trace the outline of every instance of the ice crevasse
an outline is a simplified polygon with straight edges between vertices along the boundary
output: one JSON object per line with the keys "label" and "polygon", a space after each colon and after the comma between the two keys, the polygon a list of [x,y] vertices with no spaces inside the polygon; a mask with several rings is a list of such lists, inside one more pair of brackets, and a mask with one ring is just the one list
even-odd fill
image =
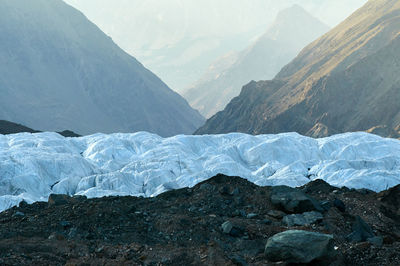
{"label": "ice crevasse", "polygon": [[98,134],[77,138],[66,138],[56,133],[23,133],[11,135],[0,135],[0,211],[7,209],[24,200],[30,203],[37,201],[46,201],[50,193],[76,195],[84,195],[90,198],[115,195],[127,195],[151,197],[172,189],[191,187],[219,173],[232,176],[240,176],[258,185],[265,186],[279,185],[300,186],[316,179],[322,179],[335,186],[380,191],[400,184],[400,140],[389,139],[366,133],[347,133],[319,139],[315,139],[292,133],[253,136],[237,133],[218,135],[192,136],[181,135],[167,138],[144,132],[130,134]]}

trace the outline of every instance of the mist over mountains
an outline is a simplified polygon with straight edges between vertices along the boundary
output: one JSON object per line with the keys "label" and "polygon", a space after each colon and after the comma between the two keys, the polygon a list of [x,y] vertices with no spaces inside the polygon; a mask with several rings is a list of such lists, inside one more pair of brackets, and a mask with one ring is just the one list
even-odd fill
{"label": "mist over mountains", "polygon": [[237,131],[254,134],[273,133],[292,131],[315,137],[323,137],[342,132],[367,130],[389,137],[398,137],[400,126],[400,89],[399,71],[400,53],[399,48],[400,2],[391,0],[369,1],[369,2],[338,26],[305,48],[291,63],[284,67],[272,81],[253,82],[244,87],[240,95],[229,103],[225,110],[212,117],[197,133],[221,133]]}
{"label": "mist over mountains", "polygon": [[300,5],[295,5],[281,11],[274,22],[263,35],[259,38],[250,46],[239,53],[227,55],[209,67],[209,72],[204,75],[195,85],[187,90],[183,94],[193,108],[197,109],[204,116],[208,118],[219,111],[223,110],[230,100],[239,95],[242,86],[253,80],[262,80],[271,79],[307,45],[329,30],[330,28],[309,14]]}
{"label": "mist over mountains", "polygon": [[311,14],[319,19],[324,23],[332,27],[336,25],[368,0],[277,0],[250,0],[246,1],[238,0],[169,0],[165,1],[153,0],[64,0],[81,11],[115,41],[121,47],[136,58],[155,73],[175,91],[181,92],[198,80],[204,73],[212,62],[231,51],[237,52],[243,50],[260,37],[276,18],[278,12],[295,4],[300,5]]}
{"label": "mist over mountains", "polygon": [[200,114],[189,106],[187,102],[135,59],[121,49],[95,25],[81,13],[60,0],[34,0],[6,0],[0,2],[0,58],[1,62],[0,93],[0,119],[16,122],[37,130],[54,131],[71,130],[79,134],[148,131],[164,136],[186,133],[190,134],[204,121]]}

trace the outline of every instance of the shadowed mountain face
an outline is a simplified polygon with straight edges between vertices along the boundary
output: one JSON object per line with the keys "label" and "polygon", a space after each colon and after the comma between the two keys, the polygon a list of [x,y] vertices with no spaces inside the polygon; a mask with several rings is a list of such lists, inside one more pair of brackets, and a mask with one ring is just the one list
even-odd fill
{"label": "shadowed mountain face", "polygon": [[[0,134],[5,135],[21,133],[39,133],[40,131],[35,130],[22,125],[7,121],[3,120],[0,120]],[[56,132],[65,137],[77,137],[81,136],[69,130],[65,130],[61,132]]]}
{"label": "shadowed mountain face", "polygon": [[30,133],[35,133],[40,132],[35,130],[34,130],[25,126],[7,121],[3,120],[0,120],[0,134],[6,135],[8,134],[12,134],[25,132]]}
{"label": "shadowed mountain face", "polygon": [[223,110],[230,100],[239,95],[242,86],[252,80],[259,80],[272,79],[284,65],[290,62],[301,50],[305,46],[329,30],[329,28],[317,19],[313,17],[297,4],[292,7],[284,10],[280,12],[274,24],[251,46],[245,50],[237,54],[233,54],[224,57],[209,67],[209,72],[191,88],[186,91],[183,95],[188,100],[192,107],[200,111],[202,115],[208,118],[217,112]]}
{"label": "shadowed mountain face", "polygon": [[393,0],[372,0],[346,20],[328,33],[305,48],[298,57],[280,71],[273,81],[253,82],[244,87],[239,97],[232,100],[225,110],[212,117],[197,133],[219,133],[237,131],[255,134],[294,131],[307,135],[320,137],[340,132],[367,130],[384,136],[399,137],[400,121],[400,45],[400,2]]}
{"label": "shadowed mountain face", "polygon": [[203,121],[201,115],[192,109],[184,99],[170,89],[156,76],[144,67],[134,58],[125,53],[107,36],[78,11],[59,0],[38,0],[34,1],[24,0],[5,0],[0,2],[0,68],[1,72],[0,83],[0,119],[11,120],[42,131],[58,131],[67,128],[81,134],[121,132],[148,131],[164,136],[193,132]]}

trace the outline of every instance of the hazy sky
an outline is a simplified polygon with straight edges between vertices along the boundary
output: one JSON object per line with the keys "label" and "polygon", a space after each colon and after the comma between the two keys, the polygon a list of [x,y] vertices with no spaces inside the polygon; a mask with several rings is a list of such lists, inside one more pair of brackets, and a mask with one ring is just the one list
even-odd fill
{"label": "hazy sky", "polygon": [[115,42],[162,78],[172,88],[178,91],[197,79],[201,75],[208,65],[218,57],[232,50],[241,50],[249,45],[257,37],[264,33],[269,25],[273,22],[278,12],[283,9],[296,4],[303,6],[306,10],[325,23],[332,27],[339,23],[355,10],[363,5],[368,0],[64,0],[80,10],[106,33],[112,37]]}

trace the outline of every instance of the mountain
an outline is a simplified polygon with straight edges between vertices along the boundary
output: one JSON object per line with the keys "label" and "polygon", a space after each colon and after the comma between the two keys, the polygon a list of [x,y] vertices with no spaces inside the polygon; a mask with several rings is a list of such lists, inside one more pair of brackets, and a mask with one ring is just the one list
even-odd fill
{"label": "mountain", "polygon": [[0,134],[6,135],[11,134],[13,134],[25,132],[30,133],[35,133],[40,132],[35,130],[34,130],[25,126],[7,121],[3,120],[0,120]]}
{"label": "mountain", "polygon": [[120,48],[81,13],[60,0],[5,0],[0,3],[0,89],[0,119],[17,122],[42,131],[58,131],[67,128],[81,134],[120,132],[149,131],[165,136],[193,132],[204,120],[198,112],[192,109],[184,99],[170,89],[156,76],[135,59]]}
{"label": "mountain", "polygon": [[297,4],[284,10],[279,13],[276,20],[263,36],[262,36],[250,47],[236,55],[230,55],[225,57],[208,68],[211,73],[206,73],[203,78],[185,92],[183,94],[193,108],[197,109],[201,114],[207,118],[224,109],[231,99],[239,95],[242,86],[252,80],[260,80],[271,79],[278,73],[281,68],[292,60],[301,50],[305,46],[328,31],[330,29],[317,19],[313,17]]}
{"label": "mountain", "polygon": [[[3,120],[0,120],[0,134],[5,135],[20,133],[39,133],[40,131],[35,130],[22,125],[7,121]],[[69,130],[65,130],[61,132],[56,132],[59,134],[65,137],[77,137],[81,136]]]}
{"label": "mountain", "polygon": [[210,64],[218,58],[231,51],[241,51],[253,43],[255,39],[263,34],[268,26],[272,24],[279,11],[296,4],[301,5],[306,10],[331,27],[335,26],[355,10],[364,4],[366,0],[254,0],[247,1],[237,0],[146,0],[64,0],[80,10],[106,33],[111,36],[117,44],[149,68],[173,89],[180,93],[200,79]]}
{"label": "mountain", "polygon": [[391,137],[398,137],[400,128],[400,61],[400,2],[393,0],[371,0],[342,23],[307,47],[271,81],[252,82],[245,86],[239,96],[231,101],[225,109],[208,120],[204,126],[197,131],[198,134],[209,133],[219,133],[237,131],[255,134],[293,131],[312,136],[325,136],[341,132],[370,130]]}

